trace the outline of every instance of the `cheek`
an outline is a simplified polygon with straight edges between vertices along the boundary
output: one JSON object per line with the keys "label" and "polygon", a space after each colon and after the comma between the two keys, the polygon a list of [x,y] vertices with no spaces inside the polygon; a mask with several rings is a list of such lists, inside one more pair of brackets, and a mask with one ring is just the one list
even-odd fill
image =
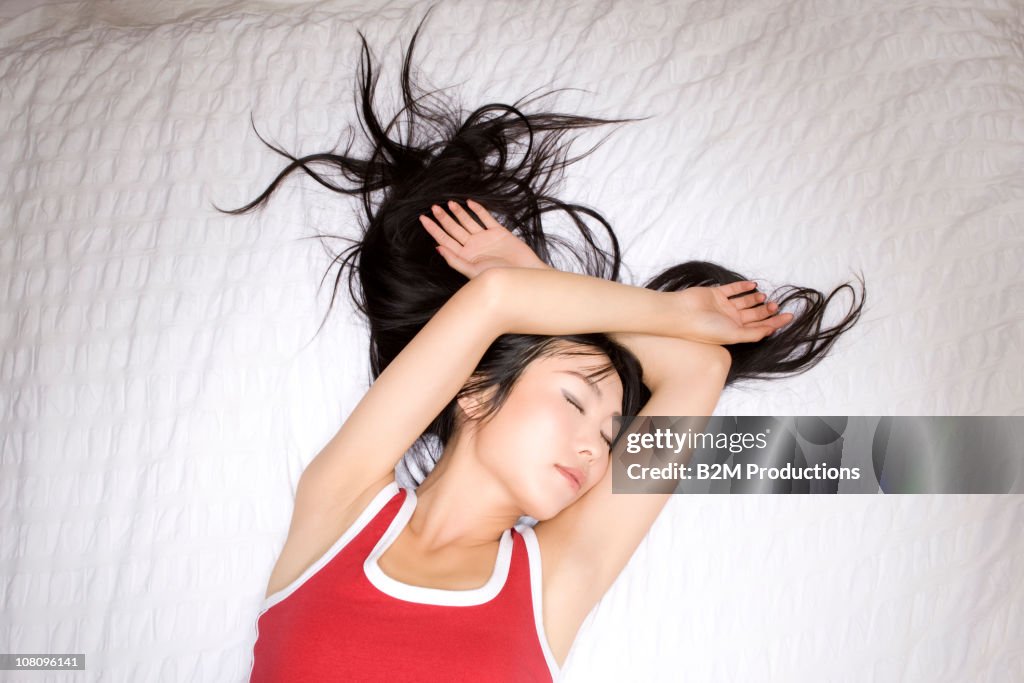
{"label": "cheek", "polygon": [[500,433],[504,444],[503,448],[512,448],[522,458],[549,460],[556,454],[566,450],[570,426],[567,411],[559,410],[558,402],[539,400],[521,400],[510,400],[505,406],[500,417]]}

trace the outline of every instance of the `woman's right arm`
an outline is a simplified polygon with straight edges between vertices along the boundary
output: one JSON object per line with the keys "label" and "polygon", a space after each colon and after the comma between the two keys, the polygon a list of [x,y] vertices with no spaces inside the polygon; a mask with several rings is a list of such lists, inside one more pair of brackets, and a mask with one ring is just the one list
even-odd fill
{"label": "woman's right arm", "polygon": [[[504,333],[552,335],[593,332],[627,332],[684,337],[696,328],[686,320],[702,316],[679,305],[681,292],[662,292],[554,269],[491,268],[464,285],[431,319],[381,373],[336,434],[300,476],[295,506],[319,510],[347,505],[367,489],[391,474],[404,454],[467,381],[493,340]],[[718,289],[731,292],[729,285]]]}
{"label": "woman's right arm", "polygon": [[603,332],[624,332],[654,334],[684,338],[690,334],[684,310],[679,305],[679,292],[668,293],[624,284],[590,276],[550,269],[499,267],[484,272],[480,277],[493,278],[499,329],[503,333],[555,335]]}
{"label": "woman's right arm", "polygon": [[[475,277],[454,294],[383,370],[336,433],[304,470],[297,485],[291,523],[285,545],[271,574],[267,595],[274,593],[294,580],[338,538],[338,525],[352,522],[359,508],[389,480],[403,455],[465,384],[490,345],[502,333],[516,331],[557,334],[561,331],[593,330],[615,320],[628,321],[625,327],[649,328],[651,318],[664,317],[665,311],[658,306],[665,294],[565,273],[534,271],[539,279],[494,269]],[[543,305],[526,307],[513,289],[520,286],[533,293],[538,288],[560,288],[564,295],[549,295]],[[588,314],[572,311],[579,306],[595,312],[597,302],[621,306],[625,315],[618,318],[597,312]],[[619,322],[615,329],[625,329]]]}
{"label": "woman's right arm", "polygon": [[336,515],[338,508],[345,508],[370,487],[389,476],[406,452],[467,381],[488,348],[501,333],[497,307],[499,299],[497,277],[478,277],[463,286],[446,302],[378,376],[337,432],[303,471],[296,490],[295,516]]}
{"label": "woman's right arm", "polygon": [[375,380],[335,435],[303,471],[297,487],[294,517],[312,519],[334,516],[391,474],[400,459],[467,381],[492,342],[504,332],[552,335],[603,330],[671,334],[682,329],[673,313],[670,294],[572,273],[518,268],[493,268],[472,279],[449,299]]}
{"label": "woman's right arm", "polygon": [[394,466],[467,381],[492,342],[503,333],[561,334],[601,331],[675,335],[686,329],[671,293],[659,292],[576,274],[536,269],[493,268],[472,279],[448,300],[377,378],[334,436],[302,472],[296,491],[291,527],[268,586],[268,595],[294,580],[337,539],[339,520],[350,520],[355,509],[393,477]]}
{"label": "woman's right arm", "polygon": [[464,384],[491,343],[499,334],[494,304],[497,300],[493,278],[479,278],[465,285],[449,299],[381,373],[331,439],[305,468],[298,482],[291,521],[285,543],[271,574],[267,590],[268,597],[290,584],[327,551],[370,500],[394,476],[393,470],[403,455]]}
{"label": "woman's right arm", "polygon": [[496,279],[500,332],[551,335],[597,332],[614,333],[634,333],[677,338],[717,345],[758,341],[791,321],[792,314],[777,315],[777,304],[770,302],[761,307],[766,295],[756,291],[756,283],[745,281],[710,287],[693,287],[680,291],[663,292],[578,274],[549,269],[498,267],[484,272]]}
{"label": "woman's right arm", "polygon": [[791,321],[793,313],[778,314],[777,303],[765,302],[765,295],[753,292],[757,283],[744,281],[709,287],[692,287],[680,292],[658,292],[591,277],[560,272],[541,261],[525,243],[502,226],[481,204],[466,200],[474,218],[455,200],[448,202],[450,214],[439,205],[432,206],[430,217],[422,213],[420,223],[437,243],[439,252],[450,266],[471,280],[494,269],[502,273],[500,291],[507,293],[500,306],[502,332],[529,333],[552,335],[586,332],[634,333],[678,338],[715,345],[758,341]]}

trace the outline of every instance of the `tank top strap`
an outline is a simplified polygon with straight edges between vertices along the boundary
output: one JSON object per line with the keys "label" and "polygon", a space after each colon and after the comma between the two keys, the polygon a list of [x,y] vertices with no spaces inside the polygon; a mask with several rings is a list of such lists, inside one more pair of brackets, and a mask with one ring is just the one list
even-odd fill
{"label": "tank top strap", "polygon": [[360,514],[356,521],[350,526],[351,536],[348,545],[353,553],[359,557],[365,558],[385,534],[403,506],[410,493],[408,489],[399,486],[396,481],[392,481],[377,494]]}
{"label": "tank top strap", "polygon": [[384,532],[399,509],[406,494],[394,481],[380,490],[328,550],[289,585],[264,599],[261,605],[261,613],[285,599],[308,581],[322,574],[322,570],[337,571],[337,567],[329,567],[334,559],[344,550],[349,554],[365,557]]}
{"label": "tank top strap", "polygon": [[[544,634],[539,550],[532,528],[509,528],[503,533],[492,578],[486,586],[468,591],[433,589],[390,582],[383,591],[368,579],[364,566],[378,544],[387,543],[406,520],[416,502],[415,492],[392,483],[379,492],[326,554],[309,571],[276,598],[279,606],[262,610],[257,620],[251,681],[328,680],[342,676],[347,680],[389,680],[398,683],[421,682],[424,670],[436,673],[437,680],[485,680],[501,683],[557,680],[559,672]],[[393,595],[386,590],[397,584],[400,592]]]}
{"label": "tank top strap", "polygon": [[519,588],[518,596],[523,600],[523,594],[530,607],[530,617],[543,658],[554,681],[559,680],[561,672],[550,646],[543,619],[543,577],[541,551],[535,532],[532,526],[524,522],[518,524],[513,528],[516,545],[513,555],[513,573]]}

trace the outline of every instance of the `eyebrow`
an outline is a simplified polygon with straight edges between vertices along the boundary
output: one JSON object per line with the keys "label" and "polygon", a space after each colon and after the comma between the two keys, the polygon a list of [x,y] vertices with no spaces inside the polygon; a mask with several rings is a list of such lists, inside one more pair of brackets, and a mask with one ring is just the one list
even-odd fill
{"label": "eyebrow", "polygon": [[[600,398],[602,397],[602,393],[600,389],[594,381],[578,371],[572,370],[560,370],[559,372],[572,375],[578,377],[588,384],[593,391]],[[612,416],[621,416],[620,412],[617,411],[612,413]]]}

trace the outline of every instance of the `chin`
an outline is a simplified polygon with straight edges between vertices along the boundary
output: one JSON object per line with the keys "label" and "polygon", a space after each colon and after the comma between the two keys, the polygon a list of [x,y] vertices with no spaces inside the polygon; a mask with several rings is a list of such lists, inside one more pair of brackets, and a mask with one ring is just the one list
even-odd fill
{"label": "chin", "polygon": [[562,496],[549,496],[536,511],[537,515],[530,515],[539,521],[542,521],[554,518],[577,502],[578,497],[569,497],[563,494]]}
{"label": "chin", "polygon": [[524,497],[524,514],[538,521],[544,521],[555,517],[568,506],[564,500],[558,500],[552,491],[538,487],[529,495]]}
{"label": "chin", "polygon": [[542,515],[538,513],[539,516],[529,515],[539,522],[546,521],[552,519],[556,517],[561,513],[564,508],[555,510]]}
{"label": "chin", "polygon": [[553,518],[576,502],[585,490],[581,488],[578,493],[565,484],[562,477],[551,464],[549,472],[542,472],[538,479],[517,477],[518,481],[512,485],[517,488],[516,495],[520,503],[523,514],[539,521],[543,521]]}

